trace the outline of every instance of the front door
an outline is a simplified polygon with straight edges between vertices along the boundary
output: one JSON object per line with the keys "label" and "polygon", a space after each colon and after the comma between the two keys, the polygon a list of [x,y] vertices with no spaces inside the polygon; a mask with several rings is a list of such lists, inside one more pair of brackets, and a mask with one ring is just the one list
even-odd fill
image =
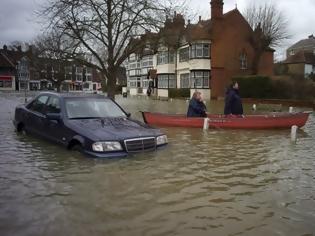
{"label": "front door", "polygon": [[[66,140],[65,140],[64,136],[65,130],[64,125],[62,119],[60,120],[50,120],[46,119],[44,123],[44,126],[47,133],[47,138],[55,142],[64,144]],[[60,98],[56,96],[50,96],[46,106],[46,114],[50,113],[61,114]]]}
{"label": "front door", "polygon": [[45,131],[43,126],[46,118],[45,114],[46,104],[48,100],[48,95],[42,95],[38,97],[37,97],[33,102],[26,107],[30,111],[26,114],[25,121],[25,130],[36,135],[43,136],[45,136]]}

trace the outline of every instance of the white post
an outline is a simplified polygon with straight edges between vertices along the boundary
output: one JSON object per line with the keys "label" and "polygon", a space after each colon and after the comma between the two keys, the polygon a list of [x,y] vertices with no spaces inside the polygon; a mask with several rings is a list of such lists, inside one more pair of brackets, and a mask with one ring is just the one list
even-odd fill
{"label": "white post", "polygon": [[204,118],[204,121],[203,130],[208,130],[209,128],[209,118]]}
{"label": "white post", "polygon": [[255,105],[254,103],[252,108],[255,112],[257,109],[257,108],[256,104]]}
{"label": "white post", "polygon": [[298,126],[295,125],[291,127],[291,141],[295,143],[296,143],[297,139],[297,134]]}
{"label": "white post", "polygon": [[289,113],[293,113],[293,107],[289,107]]}

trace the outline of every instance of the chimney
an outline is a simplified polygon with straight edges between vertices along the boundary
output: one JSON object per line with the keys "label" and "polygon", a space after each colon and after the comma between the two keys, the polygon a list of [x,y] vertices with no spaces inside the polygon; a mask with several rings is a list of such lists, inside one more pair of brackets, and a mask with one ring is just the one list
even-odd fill
{"label": "chimney", "polygon": [[199,16],[199,22],[201,22],[202,18],[203,17]]}
{"label": "chimney", "polygon": [[218,19],[223,17],[223,4],[224,6],[223,0],[211,0],[211,18],[214,19]]}

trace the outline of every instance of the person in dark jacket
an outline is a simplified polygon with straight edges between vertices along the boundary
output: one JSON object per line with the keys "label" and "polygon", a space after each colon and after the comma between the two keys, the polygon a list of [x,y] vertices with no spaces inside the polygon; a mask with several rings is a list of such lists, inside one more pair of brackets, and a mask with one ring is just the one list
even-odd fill
{"label": "person in dark jacket", "polygon": [[243,108],[241,99],[239,93],[239,86],[237,82],[233,82],[230,87],[227,91],[226,93],[225,100],[224,114],[227,115],[243,115]]}
{"label": "person in dark jacket", "polygon": [[196,93],[195,91],[191,100],[190,99],[187,115],[187,117],[207,117],[206,111],[206,107],[202,100],[202,96],[201,93],[196,91]]}

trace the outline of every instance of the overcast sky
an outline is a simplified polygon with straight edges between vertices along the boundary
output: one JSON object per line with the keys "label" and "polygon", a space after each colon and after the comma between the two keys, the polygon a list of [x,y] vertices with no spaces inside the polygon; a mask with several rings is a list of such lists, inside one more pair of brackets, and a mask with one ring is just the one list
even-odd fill
{"label": "overcast sky", "polygon": [[[39,7],[41,3],[46,2],[46,0],[0,0],[0,45],[7,44],[13,41],[31,41],[40,31],[40,27],[34,14],[34,13]],[[293,37],[285,43],[284,48],[300,39],[305,38],[309,35],[315,34],[315,0],[259,0],[260,3],[265,1],[275,3],[283,12],[289,21],[289,32]],[[210,0],[189,0],[191,8],[196,11],[205,18],[210,18]],[[258,0],[224,0],[224,12],[234,9],[236,5],[241,12],[245,9],[247,5],[252,4],[252,2],[258,2]],[[278,50],[277,54],[283,54],[284,49]]]}

